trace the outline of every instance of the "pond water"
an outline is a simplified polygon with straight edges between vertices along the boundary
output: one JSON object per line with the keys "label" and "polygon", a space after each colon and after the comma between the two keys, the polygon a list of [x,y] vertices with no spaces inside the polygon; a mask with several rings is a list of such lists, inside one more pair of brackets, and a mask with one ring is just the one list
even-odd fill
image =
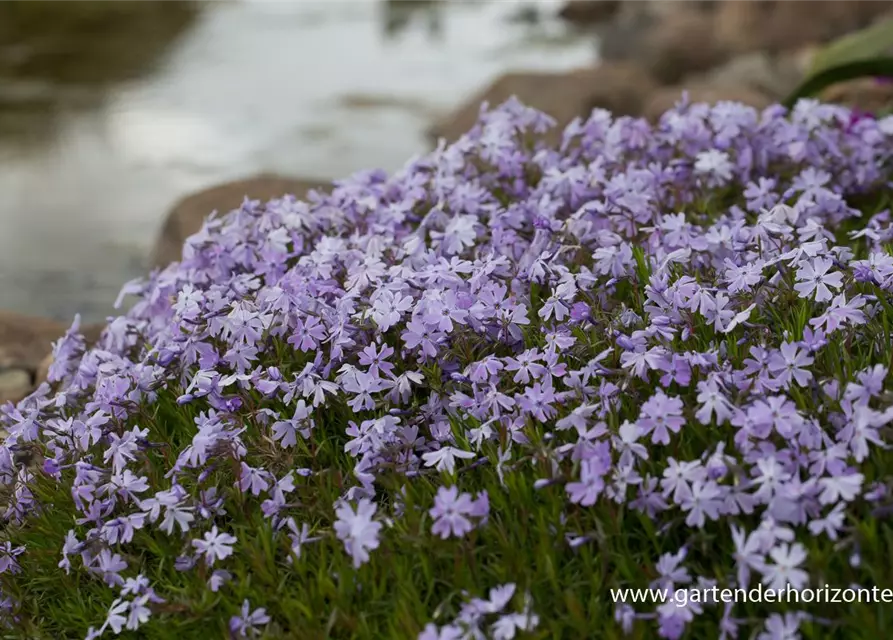
{"label": "pond water", "polygon": [[[429,146],[423,132],[434,120],[507,70],[564,70],[593,62],[596,51],[592,38],[571,35],[553,18],[556,2],[462,2],[295,1],[290,2],[216,2],[196,7],[173,28],[151,28],[151,19],[133,14],[88,28],[65,27],[30,38],[22,29],[0,41],[0,308],[68,320],[78,311],[90,322],[105,318],[122,283],[146,272],[146,258],[167,210],[182,195],[215,183],[264,171],[307,178],[334,178],[374,166],[392,171]],[[536,6],[541,19],[535,23],[517,19],[520,11]],[[38,24],[52,24],[52,12]]]}

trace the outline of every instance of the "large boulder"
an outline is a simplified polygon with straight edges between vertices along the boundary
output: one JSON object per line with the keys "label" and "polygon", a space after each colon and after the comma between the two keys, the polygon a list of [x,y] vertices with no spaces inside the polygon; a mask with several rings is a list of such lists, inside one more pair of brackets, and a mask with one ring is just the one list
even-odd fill
{"label": "large boulder", "polygon": [[622,1],[614,15],[618,21],[626,21],[653,22],[665,19],[673,15],[692,12],[708,14],[713,13],[718,3],[726,0],[637,0],[635,1]]}
{"label": "large boulder", "polygon": [[324,187],[327,181],[322,180],[290,178],[272,175],[261,175],[214,186],[188,196],[177,202],[167,216],[152,252],[151,259],[153,266],[163,267],[181,259],[183,246],[186,239],[200,230],[205,218],[214,211],[222,214],[239,207],[246,197],[265,201],[288,194],[301,198],[310,190]]}
{"label": "large boulder", "polygon": [[737,56],[697,78],[689,81],[704,86],[732,89],[741,88],[753,90],[765,95],[772,99],[780,101],[796,88],[803,78],[806,70],[802,60],[797,55],[781,55],[773,56],[765,52],[757,51]]}
{"label": "large boulder", "polygon": [[839,34],[851,30],[857,26],[848,8],[849,2],[844,3],[825,0],[801,0],[797,2],[776,2],[768,19],[760,29],[765,40],[763,44],[770,51],[797,48],[815,42],[825,42]]}
{"label": "large boulder", "polygon": [[651,75],[660,82],[666,84],[673,84],[692,74],[708,70],[724,62],[728,56],[728,51],[717,36],[714,29],[714,16],[708,12],[692,10],[684,10],[674,13],[668,13],[660,19],[651,23],[632,52],[634,59]]}
{"label": "large boulder", "polygon": [[663,18],[681,13],[694,12],[709,14],[713,13],[718,5],[727,0],[647,0],[643,2],[633,2],[628,4],[635,5],[641,5],[638,11],[644,11],[658,18]]}
{"label": "large boulder", "polygon": [[775,3],[758,0],[727,0],[719,4],[715,15],[714,26],[716,36],[726,49],[733,53],[742,53],[760,50],[765,46],[766,38],[765,27],[770,18]]}
{"label": "large boulder", "polygon": [[614,62],[627,61],[636,59],[645,36],[655,23],[655,18],[650,14],[643,11],[636,12],[627,8],[639,4],[639,2],[629,2],[624,5],[623,9],[611,23],[597,28],[597,49],[599,58],[604,62]]}
{"label": "large boulder", "polygon": [[704,102],[712,104],[723,101],[735,101],[761,109],[770,105],[773,101],[766,95],[754,89],[742,87],[702,84],[695,84],[689,85],[679,85],[661,88],[654,92],[645,107],[644,116],[652,122],[657,122],[663,113],[672,108],[682,99],[683,93],[687,93],[689,102],[694,103]]}
{"label": "large boulder", "polygon": [[579,26],[585,26],[602,23],[614,17],[621,5],[620,0],[568,0],[561,8],[558,14],[562,19]]}
{"label": "large boulder", "polygon": [[816,43],[823,43],[847,33],[864,27],[893,9],[893,3],[886,0],[727,0],[718,4],[715,19],[715,31],[719,40],[730,50],[737,53],[760,50],[775,52],[795,50]]}
{"label": "large boulder", "polygon": [[599,57],[603,60],[611,61],[626,60],[636,60],[642,57],[644,44],[654,39],[660,28],[669,20],[678,22],[680,16],[709,14],[708,9],[713,6],[710,2],[693,0],[639,0],[623,2],[608,25],[597,25]]}
{"label": "large boulder", "polygon": [[505,74],[429,129],[429,137],[435,142],[442,137],[454,141],[474,126],[483,102],[495,107],[514,96],[527,105],[547,113],[557,120],[559,126],[552,131],[552,142],[560,136],[560,129],[577,117],[586,117],[595,108],[606,108],[619,115],[640,115],[646,98],[655,87],[655,83],[646,72],[634,63],[622,62],[609,62],[596,67],[563,73],[523,72]]}

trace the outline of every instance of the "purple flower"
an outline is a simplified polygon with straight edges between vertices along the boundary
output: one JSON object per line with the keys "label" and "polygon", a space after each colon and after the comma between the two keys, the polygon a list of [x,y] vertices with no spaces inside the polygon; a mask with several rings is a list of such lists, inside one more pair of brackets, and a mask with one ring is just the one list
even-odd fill
{"label": "purple flower", "polygon": [[289,534],[291,541],[291,551],[297,559],[301,559],[302,551],[304,545],[321,540],[321,536],[310,536],[310,529],[307,523],[303,523],[299,530],[293,518],[289,518],[286,523],[291,533]]}
{"label": "purple flower", "polygon": [[640,417],[637,423],[645,435],[651,434],[653,443],[666,445],[670,443],[669,432],[678,433],[685,423],[682,413],[683,405],[682,401],[674,397],[670,397],[659,390],[642,405]]}
{"label": "purple flower", "polygon": [[418,637],[417,640],[460,640],[464,636],[464,632],[460,627],[453,625],[449,625],[439,628],[434,623],[428,623]]}
{"label": "purple flower", "polygon": [[777,185],[777,181],[773,178],[759,177],[756,183],[750,182],[742,194],[747,200],[747,208],[753,212],[758,212],[764,209],[771,209],[777,202],[779,196],[773,192]]}
{"label": "purple flower", "polygon": [[761,569],[764,584],[769,588],[776,590],[785,589],[789,584],[795,589],[802,589],[808,582],[808,574],[798,567],[806,560],[807,552],[801,543],[790,545],[783,542],[769,551],[769,558],[773,561],[767,564]]}
{"label": "purple flower", "polygon": [[763,427],[774,429],[780,435],[785,438],[791,438],[801,427],[802,419],[793,403],[783,396],[769,396],[764,399],[758,400],[748,409],[748,416],[756,428]]}
{"label": "purple flower", "polygon": [[429,467],[433,466],[439,471],[445,471],[450,474],[453,474],[455,470],[455,461],[457,458],[464,459],[472,459],[476,456],[474,453],[461,450],[451,446],[446,446],[435,451],[423,454],[422,458],[425,462],[425,466]]}
{"label": "purple flower", "polygon": [[344,543],[345,549],[352,559],[354,568],[358,568],[369,560],[369,551],[378,548],[379,544],[378,536],[382,526],[379,522],[372,521],[378,507],[367,499],[363,498],[358,502],[355,511],[347,502],[342,502],[336,509],[337,519],[334,526],[337,537]]}
{"label": "purple flower", "polygon": [[691,366],[686,358],[674,353],[671,357],[667,358],[661,366],[662,371],[667,371],[665,375],[661,377],[660,381],[663,386],[667,387],[674,382],[681,386],[689,386],[691,379]]}
{"label": "purple flower", "polygon": [[258,608],[251,612],[251,606],[247,598],[242,605],[240,614],[231,618],[229,624],[230,633],[237,638],[251,638],[258,637],[261,632],[260,628],[269,623],[271,619],[267,614],[265,608]]}
{"label": "purple flower", "polygon": [[192,545],[196,550],[197,555],[204,557],[206,562],[209,566],[213,566],[216,560],[223,560],[232,555],[233,551],[232,547],[237,541],[236,537],[226,533],[219,532],[215,524],[210,531],[205,533],[202,540],[197,539],[192,541]]}
{"label": "purple flower", "polygon": [[135,598],[129,604],[129,609],[125,628],[129,630],[137,630],[140,626],[148,621],[152,613],[150,609],[146,606],[149,600],[149,595],[143,595]]}
{"label": "purple flower", "polygon": [[296,405],[292,418],[275,422],[272,427],[273,440],[279,442],[282,447],[288,448],[296,445],[298,432],[305,439],[310,437],[311,429],[313,425],[313,421],[310,417],[311,413],[304,400],[299,400]]}
{"label": "purple flower", "polygon": [[801,298],[808,298],[814,295],[814,299],[818,302],[830,301],[834,297],[830,288],[839,289],[842,285],[843,276],[840,272],[828,273],[829,269],[834,265],[830,259],[817,258],[811,262],[804,262],[797,271],[797,277],[798,283],[793,286]]}
{"label": "purple flower", "polygon": [[774,613],[770,614],[765,622],[765,630],[757,636],[757,640],[778,640],[799,637],[799,628],[804,616],[798,612],[793,612],[784,614]]}
{"label": "purple flower", "polygon": [[750,582],[751,570],[761,571],[764,566],[765,554],[762,549],[762,544],[759,536],[752,534],[748,535],[744,530],[732,525],[731,531],[735,549],[734,556],[737,566],[737,587],[746,588]]}
{"label": "purple flower", "polygon": [[388,376],[392,375],[394,368],[393,364],[387,362],[387,358],[394,354],[394,349],[385,344],[381,346],[373,344],[365,348],[359,355],[359,361],[361,365],[369,367],[368,373],[372,376],[377,378],[380,372]]}
{"label": "purple flower", "polygon": [[651,583],[651,588],[658,588],[671,589],[678,585],[688,584],[692,579],[687,569],[681,565],[689,552],[684,546],[675,554],[666,553],[661,556],[656,565],[656,569],[661,577]]}
{"label": "purple flower", "polygon": [[790,385],[793,380],[800,386],[805,386],[813,376],[807,369],[815,360],[810,356],[795,343],[786,343],[781,346],[780,350],[771,356],[768,363],[769,369],[776,377],[777,381],[785,387]]}
{"label": "purple flower", "polygon": [[570,501],[585,506],[592,506],[605,488],[604,476],[609,471],[611,462],[606,443],[602,443],[596,450],[594,455],[581,461],[580,466],[580,480],[566,484],[566,490],[569,495]]}
{"label": "purple flower", "polygon": [[116,598],[113,602],[108,612],[106,620],[100,629],[98,635],[101,635],[107,628],[111,628],[114,634],[118,635],[128,622],[126,614],[130,607],[130,602],[125,601],[121,598]]}
{"label": "purple flower", "polygon": [[9,541],[5,541],[0,544],[0,574],[8,572],[12,574],[20,573],[21,569],[16,558],[26,551],[26,546],[13,547]]}
{"label": "purple flower", "polygon": [[265,470],[252,467],[243,461],[240,464],[240,476],[235,485],[243,492],[250,492],[254,497],[269,489],[271,480],[271,474]]}
{"label": "purple flower", "polygon": [[[248,200],[226,215],[212,216],[184,246],[181,261],[124,287],[134,307],[109,321],[96,347],[86,348],[77,320],[55,346],[49,381],[16,405],[0,407],[0,474],[9,539],[0,551],[0,569],[13,585],[30,580],[34,565],[18,554],[35,516],[57,509],[79,529],[57,535],[58,570],[102,585],[112,606],[99,632],[141,629],[159,600],[145,578],[167,562],[207,585],[225,603],[234,594],[220,565],[247,543],[217,529],[241,530],[261,517],[277,537],[269,553],[316,573],[321,540],[336,538],[359,570],[389,526],[388,553],[402,554],[414,493],[445,472],[451,476],[426,507],[432,523],[422,538],[464,536],[489,522],[491,493],[461,493],[457,479],[482,487],[495,479],[510,501],[526,486],[553,520],[537,523],[575,554],[600,537],[586,511],[637,513],[623,521],[634,544],[644,517],[658,539],[714,540],[709,559],[696,544],[688,573],[686,551],[661,555],[640,544],[629,552],[681,596],[715,585],[747,587],[755,574],[771,585],[804,585],[818,580],[802,546],[810,536],[847,546],[854,580],[862,581],[870,555],[848,538],[850,524],[870,526],[890,512],[888,480],[877,466],[893,419],[884,342],[893,275],[891,211],[865,209],[865,196],[889,191],[893,118],[866,119],[843,107],[803,99],[791,109],[681,103],[654,124],[597,110],[566,127],[557,148],[544,138],[552,119],[511,99],[497,109],[484,108],[474,130],[391,173],[367,170],[300,199]],[[422,637],[516,637],[538,626],[530,601],[510,582],[481,597],[456,593]],[[672,638],[716,623],[695,621],[715,603],[692,600],[616,607],[619,629]],[[721,637],[794,634],[803,617],[726,606],[715,630]],[[248,605],[233,619],[232,636],[261,635],[270,617]],[[494,541],[492,524],[474,538],[487,552]],[[339,494],[335,504],[319,503],[321,482]],[[14,617],[17,604],[0,595],[0,617]],[[529,510],[499,514],[501,526]],[[42,465],[22,464],[31,452],[40,452]],[[175,628],[180,612],[162,613]]]}
{"label": "purple flower", "polygon": [[467,493],[459,493],[457,487],[440,487],[435,498],[435,504],[428,512],[434,520],[431,532],[445,539],[451,536],[458,537],[463,537],[474,528],[470,519],[473,509],[471,495]]}
{"label": "purple flower", "polygon": [[214,570],[208,581],[208,588],[216,594],[224,584],[232,579],[232,575],[228,572],[223,570]]}
{"label": "purple flower", "polygon": [[578,323],[590,319],[591,315],[591,311],[589,305],[584,302],[576,302],[571,306],[570,315],[571,320]]}
{"label": "purple flower", "polygon": [[705,176],[709,184],[714,185],[719,185],[732,179],[732,166],[727,153],[717,150],[712,149],[698,154],[694,167],[696,174]]}
{"label": "purple flower", "polygon": [[888,369],[884,365],[878,364],[872,368],[858,372],[856,377],[858,382],[850,382],[847,386],[844,392],[844,399],[852,403],[867,405],[871,399],[878,396],[883,391],[884,383],[888,374]]}
{"label": "purple flower", "polygon": [[385,332],[400,321],[403,315],[412,308],[413,302],[411,296],[406,296],[387,290],[381,290],[374,298],[372,309],[372,317],[378,326],[381,332]]}
{"label": "purple flower", "polygon": [[691,527],[702,528],[707,520],[717,520],[722,513],[724,501],[724,495],[719,485],[711,480],[706,481],[698,480],[693,483],[690,489],[681,501],[680,506],[687,513],[686,524]]}

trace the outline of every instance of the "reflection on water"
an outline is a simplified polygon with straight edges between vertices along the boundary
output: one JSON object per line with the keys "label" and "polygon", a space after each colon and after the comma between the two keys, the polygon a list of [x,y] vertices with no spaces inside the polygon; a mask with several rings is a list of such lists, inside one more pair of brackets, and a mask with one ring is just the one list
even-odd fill
{"label": "reflection on water", "polygon": [[17,141],[32,146],[55,132],[55,117],[62,111],[94,107],[103,101],[106,87],[149,74],[165,52],[194,20],[202,5],[174,0],[167,2],[112,2],[30,1],[0,2],[0,134],[6,143]]}
{"label": "reflection on water", "polygon": [[2,71],[4,75],[50,80],[62,84],[82,83],[105,84],[145,74],[164,49],[191,23],[201,6],[193,3],[171,1],[160,3],[82,2],[58,1],[7,2],[0,5],[0,41],[3,47]]}
{"label": "reflection on water", "polygon": [[406,30],[414,20],[419,19],[424,20],[429,34],[432,38],[440,39],[443,35],[442,26],[444,3],[437,0],[385,0],[381,4],[382,8],[383,24],[384,33],[389,37],[393,38],[398,36]]}
{"label": "reflection on water", "polygon": [[144,272],[145,259],[166,211],[180,196],[213,183],[264,171],[303,177],[337,177],[372,166],[392,170],[427,147],[423,131],[435,119],[502,72],[519,69],[564,69],[592,62],[593,43],[565,36],[559,24],[548,19],[535,26],[510,19],[526,6],[555,4],[500,0],[463,3],[449,1],[297,0],[290,2],[215,2],[201,5],[165,2],[0,2],[0,307],[66,319],[79,310],[90,320],[103,318],[121,283]]}

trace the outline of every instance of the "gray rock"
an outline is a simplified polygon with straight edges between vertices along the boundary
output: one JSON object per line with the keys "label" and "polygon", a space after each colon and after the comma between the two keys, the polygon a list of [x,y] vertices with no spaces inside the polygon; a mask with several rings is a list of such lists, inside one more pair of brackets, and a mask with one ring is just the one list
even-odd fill
{"label": "gray rock", "polygon": [[692,74],[706,71],[723,63],[728,57],[728,51],[716,36],[714,28],[714,17],[708,13],[692,10],[687,10],[677,13],[671,13],[649,27],[641,39],[633,55],[633,59],[637,62],[658,81],[664,84],[673,84]]}
{"label": "gray rock", "polygon": [[779,52],[796,50],[806,46],[825,42],[868,25],[893,9],[893,4],[887,0],[726,0],[720,3],[715,13],[717,38],[729,49],[736,53],[755,51]]}
{"label": "gray rock", "polygon": [[615,16],[621,6],[621,2],[617,0],[568,0],[559,11],[558,15],[563,19],[578,26],[586,26],[605,22]]}
{"label": "gray rock", "polygon": [[737,56],[724,64],[708,72],[703,78],[706,84],[718,87],[740,87],[758,91],[776,100],[781,100],[797,87],[803,76],[802,70],[792,56],[773,56],[765,52],[754,52]]}
{"label": "gray rock", "polygon": [[609,62],[595,67],[563,73],[523,72],[505,74],[437,123],[428,131],[433,144],[441,137],[453,142],[473,127],[477,121],[481,103],[487,101],[492,109],[514,96],[527,105],[544,112],[555,118],[558,124],[549,134],[550,142],[558,141],[563,127],[577,117],[587,117],[594,108],[606,108],[618,115],[639,115],[647,97],[655,85],[650,76],[634,63],[624,62]]}
{"label": "gray rock", "polygon": [[291,178],[272,175],[261,175],[217,185],[186,197],[176,203],[167,216],[159,236],[152,251],[151,260],[153,266],[162,268],[182,258],[182,250],[186,239],[200,230],[204,220],[215,210],[221,215],[239,207],[246,197],[265,201],[288,194],[302,199],[311,189],[323,188],[327,181],[322,180]]}

